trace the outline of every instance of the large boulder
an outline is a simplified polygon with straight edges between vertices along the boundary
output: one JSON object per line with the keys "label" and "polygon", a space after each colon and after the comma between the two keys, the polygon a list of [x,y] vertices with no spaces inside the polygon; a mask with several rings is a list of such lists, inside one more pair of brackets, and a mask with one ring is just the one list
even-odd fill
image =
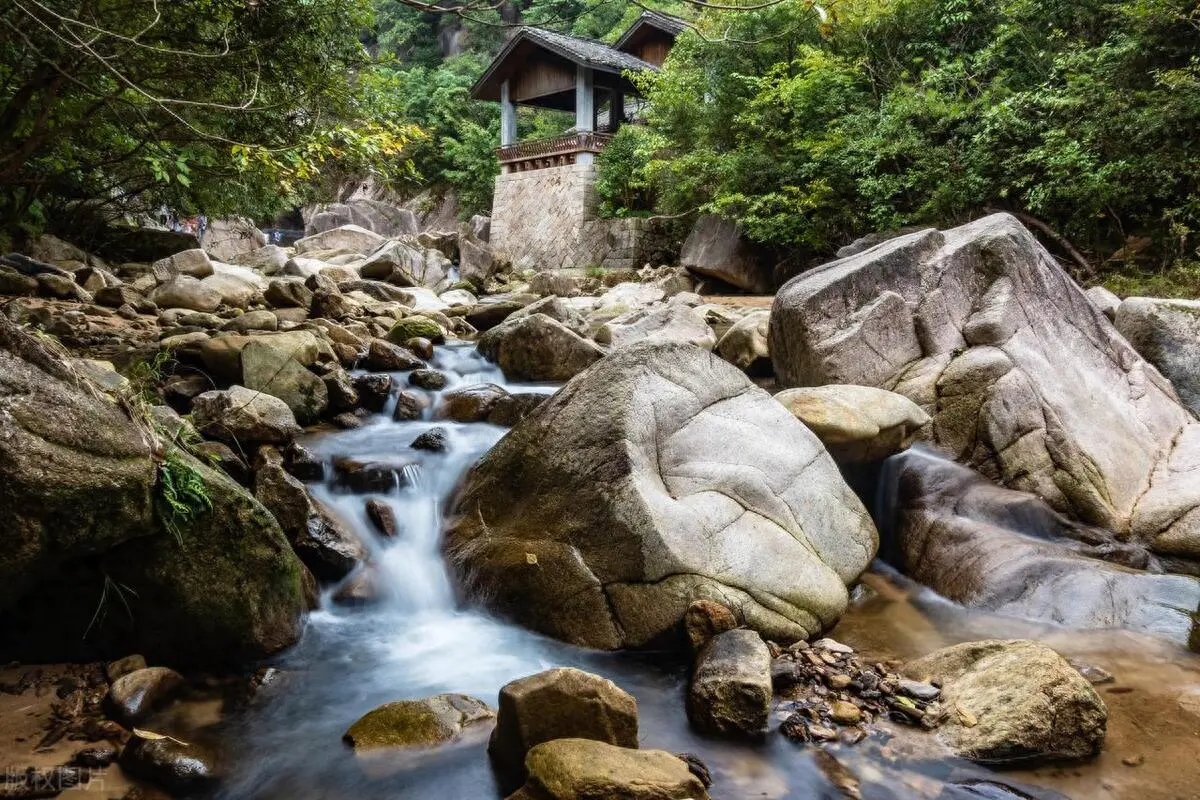
{"label": "large boulder", "polygon": [[281,271],[289,259],[287,251],[278,245],[270,244],[263,247],[236,255],[227,260],[231,263],[255,269],[263,275],[270,276]]}
{"label": "large boulder", "polygon": [[636,748],[638,744],[638,715],[636,699],[605,678],[572,668],[557,668],[513,681],[500,690],[497,722],[489,744],[489,752],[497,768],[508,776],[523,777],[526,756],[530,749],[544,742],[565,738],[593,739],[617,746]]}
{"label": "large boulder", "polygon": [[888,517],[879,520],[882,540],[880,555],[899,570],[956,603],[996,613],[1089,629],[1125,628],[1166,637],[1183,646],[1200,645],[1196,621],[1200,606],[1200,580],[1188,576],[1153,574],[1130,568],[1152,565],[1144,549],[1119,542],[1110,532],[1072,522],[1032,495],[999,487],[963,466],[925,453],[910,452],[889,462],[880,495],[890,498]]}
{"label": "large boulder", "polygon": [[231,307],[244,309],[253,303],[261,301],[263,291],[267,285],[265,280],[250,268],[213,262],[214,274],[201,280],[201,285],[218,293],[222,303]]}
{"label": "large boulder", "polygon": [[1172,384],[1183,403],[1195,414],[1200,415],[1200,301],[1131,297],[1120,304],[1115,311],[1115,326],[1140,355],[1156,367]]}
{"label": "large boulder", "polygon": [[246,388],[273,396],[283,401],[292,412],[299,425],[311,424],[321,416],[329,405],[329,393],[323,380],[310,371],[284,348],[275,346],[271,342],[271,337],[260,337],[243,347],[241,354],[242,383]]}
{"label": "large boulder", "polygon": [[769,374],[772,368],[770,361],[769,340],[769,328],[770,314],[767,309],[752,311],[736,323],[721,337],[716,346],[716,350],[720,356],[744,371],[752,375]]}
{"label": "large boulder", "polygon": [[40,580],[52,574],[61,562],[110,548],[153,529],[153,491],[157,473],[145,434],[114,405],[81,382],[72,370],[4,316],[0,314],[0,544],[0,609],[6,609]]}
{"label": "large boulder", "polygon": [[688,713],[693,725],[704,733],[751,738],[764,736],[767,732],[774,693],[772,688],[771,657],[766,644],[755,631],[743,629],[720,632],[712,638],[698,655],[688,694]]}
{"label": "large boulder", "polygon": [[483,287],[494,275],[498,266],[496,257],[490,247],[486,242],[472,236],[462,236],[459,245],[460,258],[459,269],[460,278],[469,282],[476,287]]}
{"label": "large boulder", "polygon": [[[156,663],[176,665],[231,663],[265,657],[295,642],[305,604],[301,588],[302,569],[272,517],[231,478],[180,452],[171,452],[161,468],[155,458],[150,425],[130,419],[29,336],[0,316],[0,553],[0,626],[9,634],[0,648],[6,660],[74,660],[141,652]],[[202,488],[191,493],[192,519],[166,524],[173,517],[167,497],[179,501],[185,485]]]}
{"label": "large boulder", "polygon": [[227,262],[239,256],[264,248],[267,244],[267,236],[255,226],[251,220],[240,217],[233,218],[212,220],[200,238],[201,246],[211,257],[221,262]]}
{"label": "large boulder", "polygon": [[367,229],[351,224],[332,229],[300,239],[294,245],[295,252],[299,255],[317,252],[343,249],[364,255],[374,251],[386,242],[385,238]]}
{"label": "large boulder", "polygon": [[480,353],[497,364],[509,380],[538,381],[566,381],[578,374],[603,357],[605,353],[598,345],[580,336],[561,323],[543,314],[538,313],[509,320],[487,331],[480,339],[477,346]]}
{"label": "large boulder", "polygon": [[198,279],[202,279],[213,274],[213,267],[209,257],[205,251],[197,248],[183,251],[159,260],[152,264],[151,270],[156,279],[161,283],[168,281],[176,276],[183,275]]}
{"label": "large boulder", "polygon": [[242,386],[234,385],[228,389],[205,392],[194,399],[191,416],[196,428],[203,434],[249,450],[256,444],[287,444],[302,432],[293,413],[285,402],[268,394]]}
{"label": "large boulder", "polygon": [[673,304],[650,309],[633,311],[616,318],[603,325],[595,336],[596,340],[615,349],[629,346],[639,342],[688,344],[712,351],[718,340],[700,312],[686,306]]}
{"label": "large boulder", "polygon": [[166,309],[181,308],[201,312],[212,312],[218,309],[225,298],[219,287],[206,285],[204,281],[185,275],[180,275],[168,280],[153,291],[150,298],[158,307]]}
{"label": "large boulder", "polygon": [[1034,493],[1083,520],[1146,543],[1160,553],[1200,558],[1200,484],[1192,478],[1200,452],[1200,424],[1179,402],[1170,384],[1128,344],[1103,314],[1015,218],[1000,213],[947,232],[925,231],[900,237],[858,255],[820,267],[789,282],[776,297],[771,318],[772,359],[782,386],[869,385],[905,394],[934,418],[925,435],[938,449],[1008,487]]}
{"label": "large boulder", "polygon": [[536,408],[477,464],[455,501],[445,545],[450,561],[467,592],[499,612],[537,630],[577,644],[601,648],[640,646],[681,635],[682,619],[691,600],[708,597],[736,607],[747,624],[774,638],[789,640],[813,635],[835,623],[847,605],[847,589],[874,557],[878,538],[868,515],[814,435],[740,371],[704,350],[680,345],[635,345],[608,356]]}
{"label": "large boulder", "polygon": [[419,229],[418,219],[411,210],[394,206],[384,202],[368,199],[353,199],[346,202],[324,205],[304,209],[304,217],[306,221],[305,234],[310,236],[347,225],[355,225],[388,238],[393,238],[405,235],[415,235]]}
{"label": "large boulder", "polygon": [[1033,641],[975,641],[946,648],[905,665],[908,677],[923,682],[936,681],[941,688],[946,713],[938,735],[958,755],[979,762],[1003,764],[1085,758],[1098,754],[1106,733],[1107,710],[1103,702],[1080,672],[1053,650]]}
{"label": "large boulder", "polygon": [[663,751],[629,749],[587,739],[559,739],[536,746],[529,754],[526,764],[529,777],[524,785],[506,800],[669,800],[709,800],[709,795],[702,783],[679,757]]}
{"label": "large boulder", "polygon": [[832,385],[812,388],[789,389],[776,395],[776,399],[817,435],[832,455],[840,461],[860,462],[881,460],[908,448],[924,426],[930,422],[929,415],[905,396],[874,387]]}
{"label": "large boulder", "polygon": [[680,264],[695,274],[715,278],[739,289],[758,294],[769,294],[773,288],[772,269],[766,265],[763,254],[745,240],[739,225],[715,215],[704,215],[698,219],[684,243],[680,256]]}

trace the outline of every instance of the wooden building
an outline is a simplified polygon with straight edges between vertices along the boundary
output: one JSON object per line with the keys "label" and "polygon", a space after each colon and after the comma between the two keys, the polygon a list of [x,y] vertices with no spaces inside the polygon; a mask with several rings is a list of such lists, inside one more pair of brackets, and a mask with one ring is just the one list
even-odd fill
{"label": "wooden building", "polygon": [[[668,15],[646,11],[613,46],[532,26],[520,28],[472,88],[473,98],[501,103],[502,120],[499,156],[504,172],[590,162],[625,119],[626,100],[639,94],[629,74],[659,69],[686,23]],[[574,129],[554,139],[521,143],[517,137],[517,107],[521,105],[575,113]]]}
{"label": "wooden building", "polygon": [[[522,268],[549,269],[601,267],[629,268],[640,264],[662,236],[652,224],[643,219],[600,219],[597,212],[595,159],[637,103],[638,89],[631,76],[660,69],[677,37],[687,26],[681,19],[646,11],[613,46],[536,27],[520,27],[471,90],[474,98],[501,103],[502,121],[499,154],[501,174],[497,177],[493,204],[490,246],[497,257]],[[517,108],[521,105],[574,113],[574,125],[559,137],[518,142]]]}

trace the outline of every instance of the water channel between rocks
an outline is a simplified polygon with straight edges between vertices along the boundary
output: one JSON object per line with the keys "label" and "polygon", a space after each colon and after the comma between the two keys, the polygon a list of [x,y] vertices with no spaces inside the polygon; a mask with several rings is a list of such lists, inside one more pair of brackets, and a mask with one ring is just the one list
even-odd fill
{"label": "water channel between rocks", "polygon": [[[773,733],[764,744],[746,745],[705,739],[689,731],[685,711],[686,665],[662,654],[605,654],[569,647],[458,604],[439,549],[444,505],[469,467],[506,433],[498,426],[433,421],[430,409],[420,421],[394,422],[390,406],[361,429],[312,436],[305,444],[323,459],[412,457],[402,485],[384,496],[340,493],[327,482],[313,487],[314,495],[337,511],[363,540],[380,575],[381,602],[363,607],[337,607],[327,590],[300,643],[276,662],[283,676],[221,734],[228,773],[216,800],[340,800],[352,798],[500,798],[482,741],[467,742],[415,758],[358,758],[340,738],[360,715],[386,702],[447,692],[467,693],[494,705],[499,688],[512,679],[556,666],[577,666],[606,676],[638,698],[643,747],[698,754],[713,772],[713,798],[842,798],[808,751]],[[1070,631],[963,610],[893,575],[869,574],[851,610],[832,635],[876,659],[915,657],[949,643],[992,637],[1038,637],[1064,654],[1113,671],[1118,682],[1097,688],[1111,709],[1105,753],[1092,764],[999,774],[943,757],[928,735],[899,730],[889,743],[875,739],[831,752],[862,781],[863,798],[976,798],[1043,797],[1156,799],[1200,797],[1200,659],[1162,642],[1124,633]],[[517,391],[553,391],[553,387],[512,386],[469,345],[439,348],[432,365],[449,376],[448,390],[479,383],[495,383]],[[391,504],[401,528],[397,538],[386,542],[373,535],[364,504],[372,496]],[[412,450],[411,441],[436,424],[447,429],[449,448],[441,453]],[[1124,766],[1122,758],[1144,757],[1141,767]]]}

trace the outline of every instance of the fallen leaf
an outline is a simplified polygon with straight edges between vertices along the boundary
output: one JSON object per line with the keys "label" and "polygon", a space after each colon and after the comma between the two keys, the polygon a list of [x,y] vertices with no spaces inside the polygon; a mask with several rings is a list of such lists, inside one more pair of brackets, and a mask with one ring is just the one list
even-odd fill
{"label": "fallen leaf", "polygon": [[978,724],[978,720],[971,712],[964,708],[961,704],[956,702],[955,707],[959,720],[960,724],[964,727],[970,728],[974,727]]}
{"label": "fallen leaf", "polygon": [[527,564],[532,565],[537,565],[538,561],[537,555],[533,553],[526,553],[525,556]]}
{"label": "fallen leaf", "polygon": [[141,729],[133,728],[132,733],[140,738],[152,741],[167,740],[174,742],[185,747],[189,746],[188,743],[171,736]]}

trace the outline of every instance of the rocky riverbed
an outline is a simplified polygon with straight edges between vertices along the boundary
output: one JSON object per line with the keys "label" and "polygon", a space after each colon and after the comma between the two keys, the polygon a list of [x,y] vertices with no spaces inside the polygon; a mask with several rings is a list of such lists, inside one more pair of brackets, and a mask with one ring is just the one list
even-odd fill
{"label": "rocky riverbed", "polygon": [[941,797],[1189,797],[1198,776],[1191,753],[1200,734],[1200,634],[1200,483],[1191,469],[1200,432],[1190,405],[1190,316],[1171,302],[1082,292],[1016,220],[1000,214],[951,231],[910,233],[796,277],[772,299],[720,295],[721,285],[673,267],[621,273],[514,273],[489,252],[483,220],[452,231],[394,235],[329,217],[293,246],[179,250],[151,263],[113,264],[49,236],[0,261],[0,519],[4,532],[0,693],[5,797],[427,797]]}

